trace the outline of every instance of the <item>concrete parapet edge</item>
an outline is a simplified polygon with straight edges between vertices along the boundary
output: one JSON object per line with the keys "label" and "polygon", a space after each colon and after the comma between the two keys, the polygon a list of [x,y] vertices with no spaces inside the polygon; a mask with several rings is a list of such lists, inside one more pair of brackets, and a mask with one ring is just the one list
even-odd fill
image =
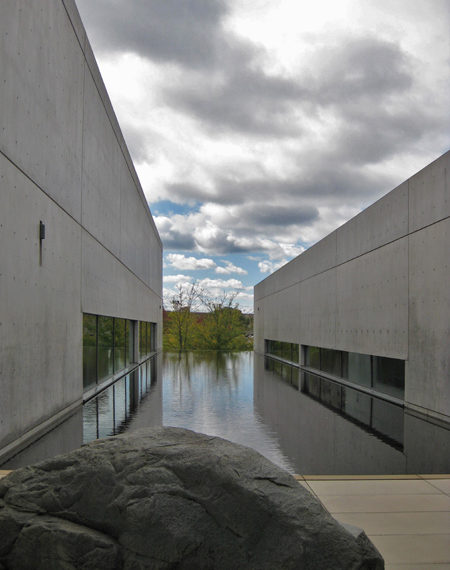
{"label": "concrete parapet edge", "polygon": [[19,453],[31,445],[50,431],[62,423],[75,413],[82,403],[82,399],[76,401],[27,431],[16,439],[2,448],[0,448],[0,466]]}

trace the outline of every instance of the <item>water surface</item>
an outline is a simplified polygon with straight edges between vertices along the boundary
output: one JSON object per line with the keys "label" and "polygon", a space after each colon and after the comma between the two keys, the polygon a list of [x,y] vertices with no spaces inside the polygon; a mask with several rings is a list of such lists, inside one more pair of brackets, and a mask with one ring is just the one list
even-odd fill
{"label": "water surface", "polygon": [[74,448],[99,437],[105,437],[150,426],[177,426],[212,435],[216,435],[253,448],[278,465],[293,473],[310,474],[375,474],[450,473],[450,426],[428,421],[407,411],[402,407],[315,375],[302,373],[299,369],[251,352],[210,352],[165,353],[151,359],[86,403],[80,412],[9,462],[4,468],[15,468]]}

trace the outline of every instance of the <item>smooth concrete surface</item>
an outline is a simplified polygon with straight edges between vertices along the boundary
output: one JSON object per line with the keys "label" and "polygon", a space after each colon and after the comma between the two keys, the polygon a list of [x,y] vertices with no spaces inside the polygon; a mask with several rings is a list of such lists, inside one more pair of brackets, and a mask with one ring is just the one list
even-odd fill
{"label": "smooth concrete surface", "polygon": [[450,192],[449,185],[450,151],[442,156],[332,233],[255,286],[255,351],[264,353],[264,339],[276,340],[405,360],[405,404],[413,409],[450,422],[450,286],[449,252],[450,248]]}
{"label": "smooth concrete surface", "polygon": [[370,354],[406,359],[408,352],[408,297],[406,293],[408,289],[408,238],[402,238],[386,245],[382,248],[373,250],[363,255],[336,267],[337,277],[336,290],[331,293],[336,299],[336,321],[334,346],[342,350],[366,354],[372,346]]}
{"label": "smooth concrete surface", "polygon": [[409,357],[406,363],[406,401],[414,404],[423,411],[436,410],[448,416],[450,415],[450,218],[447,217],[411,235],[409,251]]}
{"label": "smooth concrete surface", "polygon": [[[0,3],[0,155],[1,196],[0,219],[0,388],[0,452],[27,433],[47,425],[53,416],[82,401],[82,313],[87,312],[157,323],[157,349],[162,346],[162,245],[81,21],[74,0],[17,0]],[[39,240],[39,221],[45,224],[45,239]]]}
{"label": "smooth concrete surface", "polygon": [[433,476],[415,475],[406,478],[370,477],[363,478],[348,476],[344,478],[324,477],[296,476],[300,483],[317,496],[322,503],[334,517],[340,521],[362,528],[384,557],[386,570],[441,570],[450,568],[450,475]]}
{"label": "smooth concrete surface", "polygon": [[43,0],[38,3],[28,0],[0,2],[0,68],[2,72],[2,80],[0,84],[0,151],[27,174],[30,178],[73,217],[79,221],[81,210],[83,88],[85,63],[83,55],[62,1]]}
{"label": "smooth concrete surface", "polygon": [[408,235],[408,183],[405,182],[386,195],[338,229],[336,233],[337,243],[337,250],[336,263],[340,264],[360,256]]}
{"label": "smooth concrete surface", "polygon": [[[80,311],[81,228],[69,215],[35,187],[31,181],[0,153],[0,176],[2,191],[0,215],[0,322],[0,448],[22,435],[25,430],[33,427],[81,397],[82,385],[82,319]],[[42,247],[42,265],[39,264],[39,241],[38,236],[39,220],[45,220],[47,235]]]}

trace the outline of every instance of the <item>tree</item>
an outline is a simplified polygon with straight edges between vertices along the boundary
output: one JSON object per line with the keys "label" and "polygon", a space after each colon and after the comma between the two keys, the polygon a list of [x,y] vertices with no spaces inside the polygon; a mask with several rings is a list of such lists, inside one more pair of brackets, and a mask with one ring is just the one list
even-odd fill
{"label": "tree", "polygon": [[197,304],[200,298],[201,291],[197,284],[178,284],[176,288],[176,292],[169,301],[170,311],[165,313],[164,332],[163,346],[167,349],[184,350],[192,348],[191,336],[193,323],[192,310]]}
{"label": "tree", "polygon": [[223,350],[243,350],[252,348],[251,341],[246,337],[247,327],[247,321],[235,302],[236,293],[224,294],[218,299],[212,299],[203,293],[201,296],[202,303],[209,310],[200,326],[196,327],[196,348]]}

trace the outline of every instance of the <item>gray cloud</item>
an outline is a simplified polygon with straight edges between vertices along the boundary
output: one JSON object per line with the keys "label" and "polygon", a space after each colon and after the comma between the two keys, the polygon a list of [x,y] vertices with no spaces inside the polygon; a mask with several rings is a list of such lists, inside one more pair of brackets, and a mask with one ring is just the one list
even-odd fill
{"label": "gray cloud", "polygon": [[166,231],[160,231],[160,236],[163,243],[164,249],[173,250],[181,250],[192,251],[196,249],[196,243],[193,237],[190,233],[177,230],[173,225]]}
{"label": "gray cloud", "polygon": [[221,48],[218,31],[222,18],[227,14],[227,3],[223,0],[149,0],[78,0],[80,11],[87,24],[88,30],[95,39],[96,48],[101,51],[114,51],[132,52],[156,61],[176,63],[194,68],[209,67],[218,59]]}
{"label": "gray cloud", "polygon": [[308,224],[317,219],[319,214],[317,208],[310,206],[306,206],[303,204],[298,204],[279,206],[269,204],[251,203],[247,203],[240,211],[241,220],[245,222],[248,227],[253,227],[282,226]]}
{"label": "gray cloud", "polygon": [[[337,139],[329,142],[336,147],[335,156],[361,164],[374,163],[392,154],[413,139],[418,139],[434,127],[432,116],[421,102],[397,98],[413,86],[411,57],[403,51],[398,43],[367,35],[339,38],[330,36],[328,45],[320,43],[297,76],[287,78],[266,73],[261,64],[266,53],[260,48],[235,36],[222,26],[230,5],[224,0],[186,0],[180,3],[175,0],[79,0],[80,9],[100,48],[107,51],[132,51],[159,63],[177,63],[188,72],[178,87],[167,88],[160,94],[162,101],[197,119],[202,127],[213,133],[239,133],[256,137],[301,139],[305,134],[304,126],[296,114],[320,117],[322,110],[331,110],[344,123]],[[127,124],[125,130],[133,157],[138,161],[149,160],[147,136]],[[210,193],[197,189],[198,198],[208,200]],[[210,70],[201,76],[189,70]],[[221,202],[234,199],[221,196]],[[172,191],[182,190],[174,185]]]}
{"label": "gray cloud", "polygon": [[211,81],[208,86],[200,84],[185,86],[179,90],[167,90],[166,99],[172,104],[195,116],[207,127],[222,131],[232,131],[265,136],[298,136],[301,131],[301,126],[292,122],[289,117],[294,104],[302,100],[305,94],[303,89],[292,80],[267,75],[264,71],[253,68],[250,61],[245,67],[240,54],[236,54],[228,70],[224,69],[222,78],[215,83]]}
{"label": "gray cloud", "polygon": [[319,72],[313,81],[310,92],[319,104],[341,104],[350,102],[354,103],[362,98],[364,102],[375,101],[378,105],[382,102],[379,97],[384,98],[393,93],[403,92],[411,86],[412,80],[410,65],[407,55],[402,51],[400,45],[373,37],[356,37],[345,41],[335,46],[330,46],[318,51],[314,58],[317,63]]}
{"label": "gray cloud", "polygon": [[344,201],[358,205],[367,203],[370,197],[381,192],[389,190],[392,186],[392,177],[388,174],[375,174],[369,170],[362,170],[356,166],[345,164],[339,150],[325,153],[313,158],[297,177],[287,180],[266,177],[240,181],[218,176],[214,192],[206,191],[198,186],[186,184],[174,184],[169,186],[171,199],[181,202],[195,201],[231,207],[234,215],[233,228],[239,235],[253,234],[256,228],[263,226],[266,232],[270,225],[270,231],[280,230],[290,225],[298,226],[311,224],[320,217],[315,204],[321,204],[326,200],[330,203]]}
{"label": "gray cloud", "polygon": [[323,108],[331,108],[343,117],[352,112],[347,106],[360,103],[367,107],[380,106],[394,94],[402,93],[411,86],[412,79],[408,58],[397,44],[372,37],[356,37],[318,49],[309,67],[297,77],[288,78],[269,75],[257,64],[261,54],[254,50],[245,52],[242,42],[235,41],[235,49],[228,47],[226,60],[217,79],[208,77],[206,83],[199,82],[183,84],[181,88],[166,90],[165,97],[172,105],[180,107],[210,128],[270,137],[300,137],[304,131],[300,121],[294,118],[293,112],[300,110],[306,113],[318,115]]}
{"label": "gray cloud", "polygon": [[166,185],[168,197],[171,200],[175,202],[188,202],[192,201],[197,202],[212,201],[217,202],[217,197],[216,192],[212,192],[205,188],[191,184],[179,182],[180,183],[172,183]]}

